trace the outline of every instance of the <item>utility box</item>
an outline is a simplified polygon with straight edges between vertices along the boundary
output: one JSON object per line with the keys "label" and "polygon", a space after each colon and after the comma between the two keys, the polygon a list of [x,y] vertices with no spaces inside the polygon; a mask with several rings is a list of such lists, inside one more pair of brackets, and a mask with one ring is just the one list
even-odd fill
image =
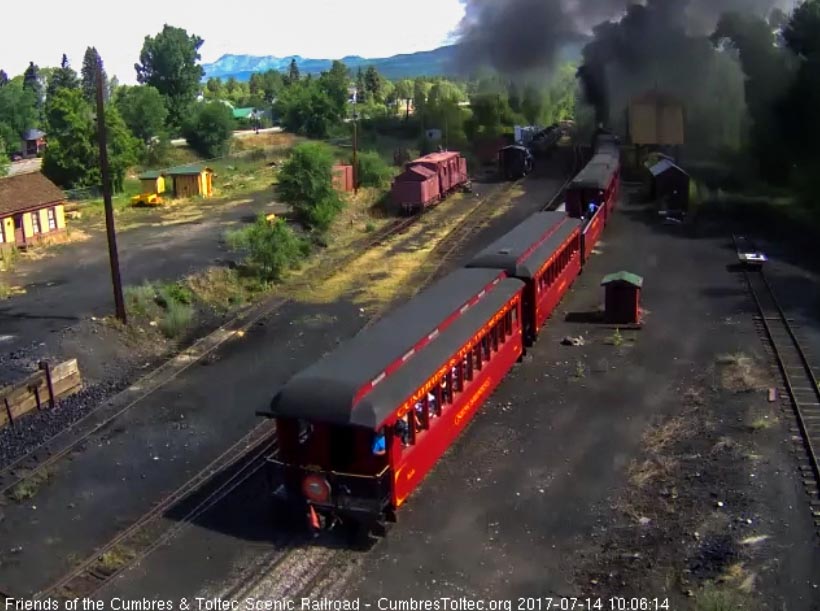
{"label": "utility box", "polygon": [[640,316],[640,297],[644,278],[630,272],[622,271],[607,275],[600,284],[605,287],[605,318],[608,323],[617,324],[638,324]]}

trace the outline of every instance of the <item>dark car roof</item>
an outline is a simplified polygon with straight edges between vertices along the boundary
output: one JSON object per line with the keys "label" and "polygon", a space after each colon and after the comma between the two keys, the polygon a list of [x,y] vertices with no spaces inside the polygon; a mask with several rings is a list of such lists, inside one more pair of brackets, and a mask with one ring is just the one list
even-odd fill
{"label": "dark car roof", "polygon": [[482,269],[460,269],[446,277],[292,378],[272,400],[270,415],[303,418],[316,421],[372,427],[378,426],[389,413],[375,411],[368,398],[369,391],[389,382],[396,373],[419,361],[430,345],[438,341],[450,325],[466,316],[474,318],[473,309],[497,294],[504,274],[498,270]]}
{"label": "dark car roof", "polygon": [[606,189],[616,169],[618,161],[616,157],[609,151],[599,151],[572,181],[570,188],[589,188]]}
{"label": "dark car roof", "polygon": [[525,279],[533,278],[541,267],[572,232],[578,229],[582,224],[580,220],[569,218],[564,212],[541,212],[533,215],[504,236],[479,253],[468,265],[469,268],[487,268],[502,269],[512,276]]}

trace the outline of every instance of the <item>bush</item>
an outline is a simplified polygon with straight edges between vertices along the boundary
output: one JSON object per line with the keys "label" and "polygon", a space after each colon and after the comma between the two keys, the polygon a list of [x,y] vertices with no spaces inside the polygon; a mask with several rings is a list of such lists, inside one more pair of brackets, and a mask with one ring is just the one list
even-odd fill
{"label": "bush", "polygon": [[197,153],[206,158],[213,158],[225,155],[228,151],[234,126],[234,122],[231,110],[224,104],[220,102],[209,102],[194,106],[193,115],[183,128],[182,133],[189,144]]}
{"label": "bush", "polygon": [[248,266],[262,279],[266,281],[280,281],[287,270],[296,267],[302,258],[309,253],[309,245],[295,235],[291,229],[281,219],[269,224],[264,215],[260,215],[256,222],[250,227],[230,232],[226,236],[230,248],[234,250],[243,250],[248,253],[247,260]]}
{"label": "bush", "polygon": [[158,286],[146,281],[143,285],[126,287],[125,292],[126,305],[129,312],[133,317],[152,320],[158,319],[157,325],[164,335],[170,339],[177,338],[188,329],[194,317],[194,310],[191,304],[193,300],[193,293],[186,287],[178,283]]}
{"label": "bush", "polygon": [[388,186],[393,176],[393,172],[391,168],[381,157],[377,152],[368,151],[361,153],[358,157],[358,167],[357,176],[359,185],[365,187],[384,188]]}
{"label": "bush", "polygon": [[334,160],[331,148],[321,143],[310,142],[301,144],[294,148],[290,156],[278,172],[278,194],[281,200],[293,207],[299,219],[305,226],[323,231],[327,229],[336,215],[344,206],[332,184],[332,169]]}
{"label": "bush", "polygon": [[190,305],[193,301],[193,294],[190,289],[180,283],[172,283],[161,286],[158,291],[158,303],[163,307],[167,307],[169,303],[177,302],[186,305]]}

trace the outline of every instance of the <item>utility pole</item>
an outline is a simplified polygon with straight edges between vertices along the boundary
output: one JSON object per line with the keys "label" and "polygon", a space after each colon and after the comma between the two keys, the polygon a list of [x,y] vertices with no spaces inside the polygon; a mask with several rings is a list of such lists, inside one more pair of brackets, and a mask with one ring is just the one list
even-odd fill
{"label": "utility pole", "polygon": [[127,324],[127,319],[124,301],[119,265],[112,201],[112,188],[107,150],[107,141],[105,119],[102,70],[102,60],[98,59],[96,69],[96,96],[97,116],[98,138],[102,184],[107,234],[116,316],[123,324]]}
{"label": "utility pole", "polygon": [[354,195],[358,193],[358,165],[357,161],[358,155],[358,150],[357,109],[358,88],[354,93],[353,104],[354,108],[353,113],[353,181]]}

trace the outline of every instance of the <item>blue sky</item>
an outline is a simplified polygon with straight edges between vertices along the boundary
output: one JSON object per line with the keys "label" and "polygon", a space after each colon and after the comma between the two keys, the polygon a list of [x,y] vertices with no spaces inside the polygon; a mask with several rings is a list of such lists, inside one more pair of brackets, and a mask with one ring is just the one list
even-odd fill
{"label": "blue sky", "polygon": [[136,3],[103,2],[99,0],[29,0],[4,3],[2,21],[15,27],[5,27],[0,40],[0,67],[11,75],[22,73],[30,60],[41,66],[59,65],[62,53],[67,53],[74,69],[79,69],[86,46],[96,46],[103,58],[109,75],[116,75],[122,83],[135,83],[133,64],[137,61],[144,37],[158,33],[166,23],[184,28],[206,40],[201,50],[203,62],[212,62],[225,53],[280,56],[293,54],[316,58],[336,58],[348,55],[379,57],[434,48],[447,42],[464,14],[461,0],[242,0],[235,2],[195,2],[188,0],[142,0]]}

